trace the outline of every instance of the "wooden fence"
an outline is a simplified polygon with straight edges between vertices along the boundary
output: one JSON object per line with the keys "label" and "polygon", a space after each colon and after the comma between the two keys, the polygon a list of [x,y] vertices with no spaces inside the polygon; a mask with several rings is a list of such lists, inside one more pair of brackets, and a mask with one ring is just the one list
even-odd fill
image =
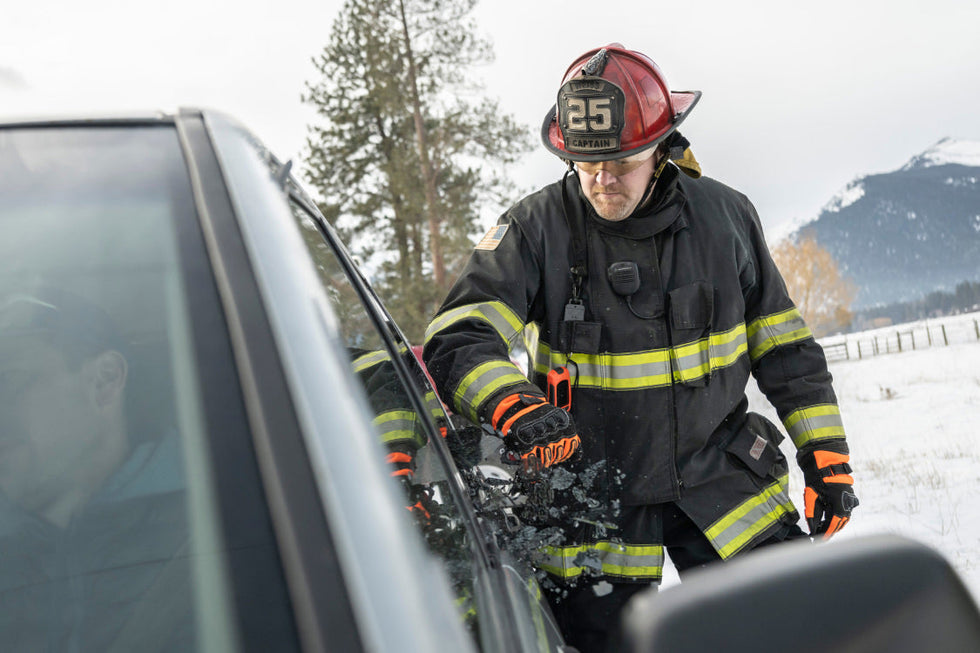
{"label": "wooden fence", "polygon": [[829,337],[820,341],[828,361],[857,360],[878,355],[969,342],[980,342],[980,318],[970,320],[954,320],[932,323],[925,322],[912,325],[897,325],[892,328],[884,328],[861,333]]}

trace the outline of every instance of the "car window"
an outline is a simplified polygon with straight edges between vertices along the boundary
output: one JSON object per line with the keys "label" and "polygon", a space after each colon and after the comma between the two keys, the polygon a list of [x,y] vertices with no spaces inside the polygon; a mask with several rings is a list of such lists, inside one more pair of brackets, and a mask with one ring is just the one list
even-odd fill
{"label": "car window", "polygon": [[[392,326],[386,323],[378,324],[366,308],[335,251],[324,237],[316,220],[299,202],[291,201],[293,214],[316,266],[320,280],[334,309],[340,317],[343,342],[353,373],[362,385],[373,413],[376,436],[382,444],[392,482],[396,484],[408,515],[432,553],[440,560],[452,583],[458,617],[476,639],[480,614],[475,587],[479,574],[479,556],[474,554],[474,536],[448,486],[454,470],[432,451],[431,439],[444,437],[447,418],[439,400],[426,382],[415,355]],[[397,349],[394,355],[400,357],[411,379],[402,378],[382,335],[382,329],[387,330]],[[420,417],[411,398],[412,394],[421,399],[430,420]]]}
{"label": "car window", "polygon": [[[233,650],[257,637],[283,651],[298,648],[280,561],[262,492],[223,316],[199,228],[186,167],[173,125],[0,128],[0,642],[5,650]],[[236,596],[262,595],[262,624],[245,631]],[[236,497],[232,510],[216,491],[217,469],[234,464]],[[225,399],[213,401],[216,386]]]}

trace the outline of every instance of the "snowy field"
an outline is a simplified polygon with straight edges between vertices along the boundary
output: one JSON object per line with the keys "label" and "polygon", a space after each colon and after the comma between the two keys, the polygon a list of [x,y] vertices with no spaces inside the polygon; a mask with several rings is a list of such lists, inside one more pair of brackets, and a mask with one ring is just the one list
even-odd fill
{"label": "snowy field", "polygon": [[[959,573],[980,603],[980,344],[974,334],[973,320],[980,316],[976,314],[930,321],[935,346],[879,355],[829,363],[848,435],[856,491],[861,502],[848,526],[836,537],[841,540],[873,534],[892,533],[915,539],[940,551]],[[753,384],[748,395],[752,409],[780,423],[773,409]],[[791,464],[791,498],[802,511],[803,475]],[[880,329],[879,337],[896,332],[922,328],[921,323]],[[946,323],[950,345],[935,337],[940,323]],[[868,339],[873,332],[847,335],[849,343]],[[665,570],[665,585],[677,583],[676,572]],[[784,453],[794,461],[794,449],[787,439],[783,444]],[[926,343],[924,330],[917,338]]]}

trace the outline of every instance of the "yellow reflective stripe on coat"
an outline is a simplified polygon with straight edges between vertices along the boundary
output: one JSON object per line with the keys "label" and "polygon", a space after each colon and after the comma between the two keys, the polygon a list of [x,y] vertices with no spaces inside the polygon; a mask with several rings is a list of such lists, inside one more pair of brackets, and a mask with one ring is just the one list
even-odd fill
{"label": "yellow reflective stripe on coat", "polygon": [[710,374],[714,370],[730,366],[747,352],[746,330],[744,324],[740,324],[725,332],[713,333],[707,338],[690,343],[678,345],[673,348],[674,360],[674,381],[689,382]]}
{"label": "yellow reflective stripe on coat", "polygon": [[394,442],[409,441],[419,446],[423,446],[426,440],[418,426],[415,412],[408,410],[392,410],[380,414],[374,418],[373,422],[380,434],[383,443],[390,444]]}
{"label": "yellow reflective stripe on coat", "polygon": [[496,301],[490,301],[461,306],[449,310],[436,316],[427,328],[425,335],[426,344],[437,333],[461,320],[470,319],[476,319],[486,322],[491,325],[509,347],[517,335],[523,331],[525,325],[515,312],[502,302]]}
{"label": "yellow reflective stripe on coat", "polygon": [[750,357],[753,361],[757,360],[777,346],[812,338],[812,333],[805,323],[796,307],[779,313],[760,317],[749,323],[747,331]]}
{"label": "yellow reflective stripe on coat", "polygon": [[[376,350],[361,355],[352,360],[352,367],[355,373],[359,373],[374,366],[386,361],[390,361],[391,357],[386,350]],[[399,344],[398,349],[401,356],[407,355],[409,351],[407,346],[403,344]]]}
{"label": "yellow reflective stripe on coat", "polygon": [[844,438],[845,434],[839,407],[834,404],[821,404],[796,410],[789,414],[783,422],[786,429],[795,446],[799,448],[814,441],[826,439]]}
{"label": "yellow reflective stripe on coat", "polygon": [[[588,387],[609,390],[629,390],[668,386],[672,382],[689,382],[708,375],[715,370],[734,365],[747,351],[747,341],[744,323],[727,331],[712,334],[707,338],[679,345],[671,349],[660,349],[629,353],[605,353],[594,355],[572,353],[568,355],[552,351],[546,343],[539,341],[535,364],[536,371],[544,375],[555,366],[566,365],[577,374],[577,387]],[[569,366],[569,360],[575,364]]]}
{"label": "yellow reflective stripe on coat", "polygon": [[434,421],[445,417],[445,413],[443,407],[443,405],[441,401],[434,391],[428,390],[425,394],[425,399],[428,409]]}
{"label": "yellow reflective stripe on coat", "polygon": [[474,421],[478,419],[478,410],[481,404],[499,390],[508,386],[526,383],[527,379],[515,365],[508,361],[488,361],[477,366],[462,379],[453,394],[453,402],[457,412],[470,416]]}
{"label": "yellow reflective stripe on coat", "polygon": [[660,580],[662,576],[664,554],[662,545],[632,545],[609,541],[600,541],[595,543],[566,546],[548,546],[538,551],[535,557],[536,566],[551,574],[567,580],[577,577],[586,572],[625,578],[639,578],[647,580]]}
{"label": "yellow reflective stripe on coat", "polygon": [[359,356],[352,361],[352,366],[355,373],[359,373],[373,366],[390,360],[390,355],[385,350],[377,350]]}
{"label": "yellow reflective stripe on coat", "polygon": [[576,387],[589,387],[616,390],[627,390],[670,385],[670,361],[669,350],[654,350],[646,352],[619,354],[606,353],[593,355],[572,353],[567,356],[575,365],[570,365],[566,362],[566,354],[552,352],[546,343],[539,341],[535,365],[536,371],[544,375],[555,366],[567,365],[575,377]]}
{"label": "yellow reflective stripe on coat", "polygon": [[744,548],[751,540],[771,526],[783,516],[792,513],[795,509],[788,495],[788,473],[765,488],[758,494],[743,502],[709,527],[705,532],[706,536],[723,559],[727,559]]}

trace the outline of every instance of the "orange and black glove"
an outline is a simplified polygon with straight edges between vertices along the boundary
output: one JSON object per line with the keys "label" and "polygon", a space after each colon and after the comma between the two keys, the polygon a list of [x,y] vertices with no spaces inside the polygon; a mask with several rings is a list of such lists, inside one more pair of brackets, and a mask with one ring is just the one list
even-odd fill
{"label": "orange and black glove", "polygon": [[506,449],[526,460],[534,455],[544,468],[566,461],[580,448],[581,440],[571,416],[567,411],[547,403],[545,396],[522,392],[503,395],[494,406],[491,415],[490,424],[503,439]]}
{"label": "orange and black glove", "polygon": [[407,502],[406,507],[418,521],[426,523],[432,518],[426,502],[419,497],[420,487],[413,484],[415,465],[414,454],[415,448],[409,445],[400,443],[388,445],[389,452],[385,458],[390,467],[390,476],[398,480],[404,491]]}
{"label": "orange and black glove", "polygon": [[414,455],[415,448],[408,445],[402,444],[393,444],[388,446],[389,452],[386,457],[386,461],[390,467],[390,476],[400,478],[409,483],[413,480],[415,468]]}
{"label": "orange and black glove", "polygon": [[854,492],[847,445],[841,441],[820,444],[816,447],[798,452],[797,459],[803,472],[806,485],[804,492],[805,515],[811,536],[823,534],[824,539],[828,539],[835,533],[841,530],[849,521],[852,509],[859,505],[859,501]]}

